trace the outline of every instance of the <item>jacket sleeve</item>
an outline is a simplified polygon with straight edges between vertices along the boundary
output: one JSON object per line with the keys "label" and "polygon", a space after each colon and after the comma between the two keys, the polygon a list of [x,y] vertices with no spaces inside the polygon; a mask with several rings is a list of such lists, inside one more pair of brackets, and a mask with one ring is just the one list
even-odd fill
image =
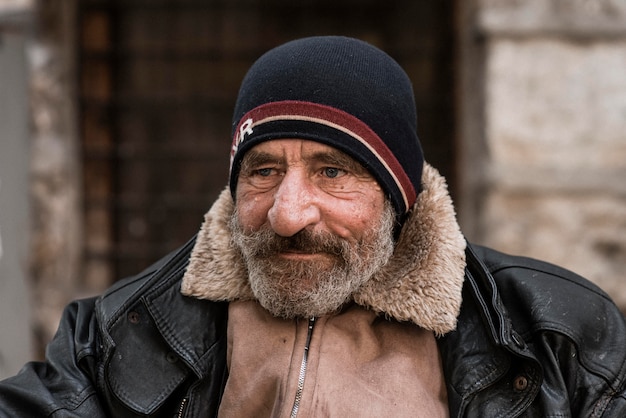
{"label": "jacket sleeve", "polygon": [[57,333],[46,349],[46,360],[42,362],[32,362],[25,365],[17,375],[0,382],[0,417],[84,417],[97,418],[106,416],[98,399],[96,388],[97,367],[99,347],[98,327],[94,310],[95,298],[91,298],[73,302],[67,306],[63,314]]}

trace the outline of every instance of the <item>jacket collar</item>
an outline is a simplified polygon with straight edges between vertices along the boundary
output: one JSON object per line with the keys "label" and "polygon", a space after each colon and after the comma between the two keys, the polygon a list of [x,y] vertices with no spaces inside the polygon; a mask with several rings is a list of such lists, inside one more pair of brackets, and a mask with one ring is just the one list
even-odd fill
{"label": "jacket collar", "polygon": [[[464,279],[465,257],[465,241],[456,220],[454,208],[444,178],[431,166],[426,163],[422,178],[423,189],[404,224],[391,260],[352,297],[356,303],[379,314],[400,321],[410,321],[439,335],[445,334],[455,329],[462,298],[461,293]],[[228,224],[234,205],[229,191],[225,189],[206,215],[190,257],[189,265],[183,277],[181,291],[188,296],[216,301],[255,300],[248,282],[246,268],[240,253],[231,243],[231,234]]]}

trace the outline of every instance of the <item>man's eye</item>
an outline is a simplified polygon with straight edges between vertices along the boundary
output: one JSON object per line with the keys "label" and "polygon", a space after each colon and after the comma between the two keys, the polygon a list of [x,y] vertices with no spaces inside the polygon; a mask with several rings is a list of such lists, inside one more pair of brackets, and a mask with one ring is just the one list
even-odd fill
{"label": "man's eye", "polygon": [[262,168],[255,170],[255,174],[264,177],[270,176],[272,174],[273,170],[272,168]]}
{"label": "man's eye", "polygon": [[332,167],[327,167],[323,169],[323,173],[326,177],[331,178],[335,178],[340,176],[344,174],[344,170],[338,168]]}

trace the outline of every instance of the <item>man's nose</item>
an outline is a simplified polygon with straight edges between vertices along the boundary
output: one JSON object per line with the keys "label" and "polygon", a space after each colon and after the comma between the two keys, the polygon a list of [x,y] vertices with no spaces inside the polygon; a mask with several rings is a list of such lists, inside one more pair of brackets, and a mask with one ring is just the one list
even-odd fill
{"label": "man's nose", "polygon": [[274,196],[273,204],[268,212],[268,220],[272,228],[276,234],[286,237],[294,235],[305,228],[317,224],[320,220],[320,211],[316,199],[316,194],[315,187],[310,181],[304,173],[288,171],[283,178]]}

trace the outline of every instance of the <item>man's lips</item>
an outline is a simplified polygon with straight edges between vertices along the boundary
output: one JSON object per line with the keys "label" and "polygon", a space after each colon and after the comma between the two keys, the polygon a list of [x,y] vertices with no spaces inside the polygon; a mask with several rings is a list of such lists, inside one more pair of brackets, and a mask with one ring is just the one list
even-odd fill
{"label": "man's lips", "polygon": [[278,257],[294,260],[312,260],[322,258],[326,258],[330,257],[330,254],[322,252],[311,252],[296,250],[285,250],[278,253]]}

